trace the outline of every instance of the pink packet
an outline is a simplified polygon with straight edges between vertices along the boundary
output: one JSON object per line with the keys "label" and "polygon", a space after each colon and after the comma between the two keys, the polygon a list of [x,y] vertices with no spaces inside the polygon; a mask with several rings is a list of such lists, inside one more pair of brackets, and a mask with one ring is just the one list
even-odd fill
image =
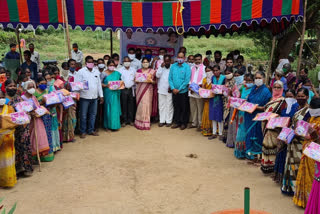
{"label": "pink packet", "polygon": [[230,107],[237,108],[239,108],[245,101],[244,99],[233,97],[229,97],[229,99]]}
{"label": "pink packet", "polygon": [[149,82],[150,80],[150,78],[148,74],[142,73],[136,73],[135,77],[135,81],[138,82]]}
{"label": "pink packet", "polygon": [[72,91],[77,91],[84,90],[84,86],[83,82],[71,82],[69,83]]}
{"label": "pink packet", "polygon": [[31,112],[33,110],[33,106],[28,102],[27,101],[24,101],[17,103],[15,107],[16,111],[19,112]]}
{"label": "pink packet", "polygon": [[213,97],[213,93],[212,90],[208,89],[199,88],[199,94],[201,98],[212,98]]}
{"label": "pink packet", "polygon": [[227,89],[228,91],[228,87],[226,90],[226,87],[223,85],[214,85],[213,83],[212,88],[212,90],[214,94],[223,94],[223,91],[225,94]]}
{"label": "pink packet", "polygon": [[241,96],[241,94],[237,86],[234,86],[232,90],[232,96],[238,98],[242,97]]}
{"label": "pink packet", "polygon": [[15,112],[10,114],[12,122],[16,124],[21,125],[29,124],[30,122],[30,116],[25,112]]}
{"label": "pink packet", "polygon": [[301,120],[300,120],[296,123],[295,134],[297,134],[299,136],[305,137],[309,136],[309,135],[308,131],[311,126],[312,128],[312,125],[305,121]]}
{"label": "pink packet", "polygon": [[288,126],[290,122],[290,118],[288,117],[277,117],[275,118],[270,118],[266,126],[267,130],[268,129],[283,128]]}
{"label": "pink packet", "polygon": [[62,80],[58,79],[56,80],[55,80],[54,85],[56,88],[60,88],[59,89],[64,87],[64,82]]}
{"label": "pink packet", "polygon": [[279,115],[271,112],[264,112],[262,113],[258,113],[254,119],[252,120],[257,121],[261,121],[270,120],[268,119],[276,117]]}
{"label": "pink packet", "polygon": [[123,81],[109,81],[108,85],[110,86],[108,88],[111,90],[117,90],[124,89],[124,85]]}
{"label": "pink packet", "polygon": [[76,100],[79,100],[80,98],[80,94],[75,92],[72,92],[71,91],[70,96]]}
{"label": "pink packet", "polygon": [[89,90],[89,86],[88,81],[85,80],[81,83],[83,83],[83,90]]}
{"label": "pink packet", "polygon": [[62,103],[63,101],[61,97],[62,96],[58,94],[60,93],[52,92],[46,95],[43,96],[46,98],[46,106],[57,104]]}
{"label": "pink packet", "polygon": [[312,142],[304,149],[303,153],[310,158],[318,162],[320,162],[320,145],[314,142]]}
{"label": "pink packet", "polygon": [[75,103],[72,97],[70,96],[66,96],[64,102],[62,103],[65,109],[66,109],[75,104]]}
{"label": "pink packet", "polygon": [[40,108],[35,109],[35,112],[37,117],[41,117],[46,114],[50,112],[44,107],[42,106],[38,107]]}
{"label": "pink packet", "polygon": [[285,142],[285,143],[290,144],[295,135],[294,130],[290,128],[284,127],[277,138],[278,139]]}
{"label": "pink packet", "polygon": [[250,113],[253,113],[256,109],[258,106],[257,104],[250,103],[246,101],[238,108],[238,110],[243,111]]}

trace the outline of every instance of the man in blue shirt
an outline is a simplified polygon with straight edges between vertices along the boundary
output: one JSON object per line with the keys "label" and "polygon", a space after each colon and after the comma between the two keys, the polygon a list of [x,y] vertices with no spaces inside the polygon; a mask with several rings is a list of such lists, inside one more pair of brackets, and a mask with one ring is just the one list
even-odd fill
{"label": "man in blue shirt", "polygon": [[16,53],[16,44],[12,43],[11,45],[10,43],[10,52],[7,53],[5,57],[7,59],[15,59],[20,60],[20,55],[17,51]]}
{"label": "man in blue shirt", "polygon": [[24,57],[25,61],[21,66],[22,70],[24,71],[28,68],[31,72],[31,79],[32,79],[36,82],[37,82],[38,76],[38,67],[36,63],[31,61],[31,51],[27,50],[25,51],[24,52]]}
{"label": "man in blue shirt", "polygon": [[177,56],[177,62],[172,65],[170,69],[169,78],[169,82],[170,88],[173,94],[174,117],[173,118],[174,125],[171,127],[174,129],[180,127],[181,130],[184,130],[186,128],[189,121],[189,115],[190,111],[189,107],[188,86],[191,76],[191,70],[189,65],[184,62],[185,58],[185,54],[183,52],[179,52]]}

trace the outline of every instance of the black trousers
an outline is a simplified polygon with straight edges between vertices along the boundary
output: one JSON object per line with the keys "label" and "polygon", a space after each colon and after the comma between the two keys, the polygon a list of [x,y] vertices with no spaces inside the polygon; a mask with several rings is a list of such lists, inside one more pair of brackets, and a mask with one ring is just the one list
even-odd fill
{"label": "black trousers", "polygon": [[126,89],[121,90],[121,109],[122,113],[121,118],[121,122],[127,124],[132,123],[134,122],[135,118],[136,101],[131,88],[129,89],[126,88]]}
{"label": "black trousers", "polygon": [[174,112],[173,121],[175,124],[182,125],[187,125],[189,121],[190,109],[189,105],[189,101],[188,92],[185,93],[173,94],[173,100]]}

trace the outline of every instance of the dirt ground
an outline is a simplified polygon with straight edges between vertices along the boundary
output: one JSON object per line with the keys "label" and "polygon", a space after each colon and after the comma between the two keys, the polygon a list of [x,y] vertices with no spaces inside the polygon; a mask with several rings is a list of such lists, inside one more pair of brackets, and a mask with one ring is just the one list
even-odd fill
{"label": "dirt ground", "polygon": [[[122,213],[129,214],[169,213],[182,214],[207,214],[220,210],[243,207],[243,187],[251,187],[251,208],[265,211],[275,214],[302,214],[303,210],[295,206],[290,198],[281,194],[279,185],[275,184],[270,177],[263,176],[258,167],[247,165],[246,161],[236,160],[233,155],[233,150],[228,148],[221,142],[208,140],[194,130],[179,131],[153,125],[151,131],[139,131],[132,127],[123,128],[117,132],[108,132],[100,131],[100,137],[88,137],[84,140],[77,138],[77,142],[65,144],[63,150],[57,154],[54,161],[50,163],[43,163],[41,173],[37,167],[32,177],[20,179],[13,189],[0,189],[0,198],[5,197],[4,203],[7,208],[11,207],[14,202],[18,202],[16,213],[31,214],[103,214],[107,213],[116,214]],[[186,154],[194,153],[198,155],[197,159],[186,158]]]}

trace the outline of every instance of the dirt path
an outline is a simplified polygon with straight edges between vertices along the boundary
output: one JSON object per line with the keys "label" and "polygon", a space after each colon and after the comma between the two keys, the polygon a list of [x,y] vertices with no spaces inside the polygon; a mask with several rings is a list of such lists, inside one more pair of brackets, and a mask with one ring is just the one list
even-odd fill
{"label": "dirt path", "polygon": [[[233,208],[243,208],[243,188],[247,186],[251,187],[251,208],[262,210],[275,214],[302,214],[303,210],[295,207],[290,198],[282,195],[279,187],[268,177],[263,176],[259,168],[247,165],[245,161],[236,160],[233,155],[233,150],[226,148],[224,144],[217,141],[209,141],[194,130],[187,130],[183,131],[166,128],[159,128],[154,124],[151,131],[139,131],[132,127],[126,127],[117,132],[101,132],[99,137],[89,137],[84,140],[77,139],[76,143],[65,144],[63,151],[58,153],[53,163],[43,163],[42,172],[36,171],[31,178],[19,179],[16,187],[8,190],[0,189],[0,198],[5,196],[5,206],[10,207],[17,201],[18,205],[16,213],[31,214],[89,214],[121,213],[130,214],[169,213],[180,214],[208,214],[214,211]],[[191,153],[198,154],[198,159],[191,159],[184,156]]]}

